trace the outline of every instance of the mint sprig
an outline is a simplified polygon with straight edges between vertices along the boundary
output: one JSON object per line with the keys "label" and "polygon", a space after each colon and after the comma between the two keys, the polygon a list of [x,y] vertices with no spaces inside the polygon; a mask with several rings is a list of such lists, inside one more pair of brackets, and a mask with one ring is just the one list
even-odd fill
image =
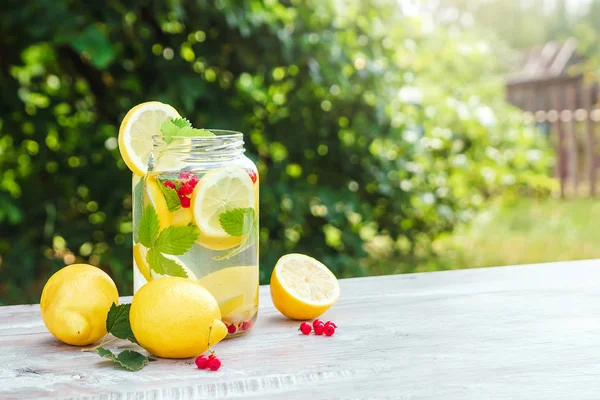
{"label": "mint sprig", "polygon": [[[106,324],[107,334],[99,346],[95,347],[95,351],[103,358],[107,358],[111,360],[122,367],[131,371],[137,371],[143,368],[146,362],[154,360],[142,354],[132,350],[127,350],[123,351],[116,356],[109,350],[103,347],[105,345],[115,340],[120,339],[128,340],[137,344],[137,342],[132,331],[129,318],[131,304],[122,304],[118,306],[113,302],[107,315]],[[112,334],[115,338],[107,341],[108,334]]]}
{"label": "mint sprig", "polygon": [[232,236],[243,236],[250,231],[254,217],[254,209],[249,207],[250,208],[235,208],[219,214],[219,221],[222,228],[226,233]]}
{"label": "mint sprig", "polygon": [[160,128],[163,136],[163,140],[168,144],[169,144],[173,141],[175,137],[187,137],[210,136],[215,136],[213,132],[203,129],[192,128],[191,123],[187,119],[183,118],[178,118],[176,119],[170,119],[166,120],[162,123]]}
{"label": "mint sprig", "polygon": [[100,346],[96,348],[96,352],[103,358],[107,358],[118,364],[122,367],[128,370],[133,372],[141,370],[145,365],[148,361],[153,361],[153,359],[147,357],[142,354],[135,351],[129,350],[125,350],[118,354],[116,357],[111,351]]}
{"label": "mint sprig", "polygon": [[151,269],[155,272],[159,274],[174,276],[187,277],[187,273],[183,267],[171,258],[165,257],[164,254],[171,255],[181,255],[187,252],[192,246],[198,238],[200,232],[198,228],[194,226],[171,226],[160,231],[160,223],[155,209],[153,205],[147,205],[143,212],[138,234],[141,244],[148,248],[147,261]]}

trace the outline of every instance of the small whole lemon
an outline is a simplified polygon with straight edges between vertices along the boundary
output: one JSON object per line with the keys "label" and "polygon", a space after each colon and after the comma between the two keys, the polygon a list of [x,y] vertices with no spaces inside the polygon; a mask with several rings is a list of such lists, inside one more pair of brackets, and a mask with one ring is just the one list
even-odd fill
{"label": "small whole lemon", "polygon": [[106,318],[112,303],[118,304],[118,293],[117,288],[110,276],[100,269],[89,264],[74,264],[63,268],[50,277],[43,289],[40,302],[41,314],[43,321],[49,332],[62,342],[72,345],[82,346],[96,342],[106,334]]}
{"label": "small whole lemon", "polygon": [[175,277],[165,277],[151,281],[143,286],[133,297],[130,312],[130,324],[136,339],[141,346],[155,356],[166,358],[187,358],[199,355],[223,339],[227,334],[227,327],[222,323],[218,304],[213,296],[197,282],[185,278]]}

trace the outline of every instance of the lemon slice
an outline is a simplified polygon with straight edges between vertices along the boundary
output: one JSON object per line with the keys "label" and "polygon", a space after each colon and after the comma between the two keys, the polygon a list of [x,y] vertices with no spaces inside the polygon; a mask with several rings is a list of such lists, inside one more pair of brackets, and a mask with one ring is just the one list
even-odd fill
{"label": "lemon slice", "polygon": [[222,315],[223,316],[227,315],[244,306],[245,298],[244,294],[240,294],[233,297],[219,304],[219,308]]}
{"label": "lemon slice", "polygon": [[120,153],[125,163],[134,174],[141,176],[147,174],[147,167],[153,143],[152,136],[161,134],[160,127],[162,123],[169,118],[180,118],[179,114],[172,106],[158,102],[153,101],[140,104],[132,108],[125,116],[120,126],[118,140]]}
{"label": "lemon slice", "polygon": [[153,205],[158,216],[160,229],[161,231],[171,225],[173,216],[171,212],[169,211],[166,200],[159,186],[160,183],[157,180],[155,176],[148,176],[146,180],[146,198],[145,205],[149,204]]}
{"label": "lemon slice", "polygon": [[200,231],[198,243],[209,249],[218,250],[228,249],[239,244],[244,240],[245,236],[230,236],[221,226],[219,220],[219,214],[235,208],[255,208],[255,190],[251,179],[246,171],[238,167],[225,167],[211,171],[202,177],[194,190],[191,200],[191,205],[194,221]]}
{"label": "lemon slice", "polygon": [[182,207],[175,211],[171,214],[172,218],[171,223],[175,226],[187,226],[192,221],[193,217],[192,213],[191,208],[184,208]]}
{"label": "lemon slice", "polygon": [[275,306],[282,314],[291,319],[304,320],[314,319],[329,309],[339,298],[340,290],[337,279],[327,267],[312,257],[300,254],[288,254],[279,259],[271,275],[270,288],[272,300]]}
{"label": "lemon slice", "polygon": [[248,320],[252,317],[258,304],[257,292],[259,283],[259,271],[258,266],[236,266],[222,269],[209,274],[199,279],[198,283],[210,292],[215,298],[219,306],[224,321],[229,323]]}
{"label": "lemon slice", "polygon": [[143,276],[148,281],[152,280],[151,270],[147,262],[147,248],[140,243],[136,243],[133,248],[133,255],[135,263],[138,269]]}

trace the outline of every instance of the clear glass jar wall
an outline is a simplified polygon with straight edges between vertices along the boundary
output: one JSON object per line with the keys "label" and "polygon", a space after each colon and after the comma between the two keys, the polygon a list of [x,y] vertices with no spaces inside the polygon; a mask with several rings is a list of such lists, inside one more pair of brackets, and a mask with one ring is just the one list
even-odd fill
{"label": "clear glass jar wall", "polygon": [[133,195],[134,293],[150,280],[170,275],[196,280],[212,293],[219,304],[223,321],[227,325],[230,336],[242,334],[251,328],[257,316],[259,279],[258,262],[258,220],[259,182],[256,166],[244,154],[243,135],[237,132],[210,130],[217,136],[168,138],[154,137],[154,145],[146,177],[134,176],[132,184]]}

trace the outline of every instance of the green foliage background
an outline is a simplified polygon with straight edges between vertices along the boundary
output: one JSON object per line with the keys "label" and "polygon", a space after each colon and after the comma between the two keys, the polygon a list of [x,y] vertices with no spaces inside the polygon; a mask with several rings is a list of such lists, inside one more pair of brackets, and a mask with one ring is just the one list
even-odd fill
{"label": "green foliage background", "polygon": [[10,0],[0,15],[0,303],[37,302],[45,280],[67,262],[90,262],[110,272],[124,295],[132,292],[131,217],[131,175],[120,158],[116,143],[118,124],[128,109],[141,101],[158,100],[171,104],[198,127],[243,130],[249,155],[257,163],[261,177],[261,282],[267,282],[276,259],[286,252],[303,252],[321,259],[340,277],[411,271],[436,255],[436,241],[451,232],[457,223],[467,221],[493,197],[548,192],[550,160],[545,141],[520,122],[520,114],[505,103],[495,55],[476,32],[458,32],[418,16],[404,16],[396,1],[202,1],[122,1],[40,0],[26,4]]}

